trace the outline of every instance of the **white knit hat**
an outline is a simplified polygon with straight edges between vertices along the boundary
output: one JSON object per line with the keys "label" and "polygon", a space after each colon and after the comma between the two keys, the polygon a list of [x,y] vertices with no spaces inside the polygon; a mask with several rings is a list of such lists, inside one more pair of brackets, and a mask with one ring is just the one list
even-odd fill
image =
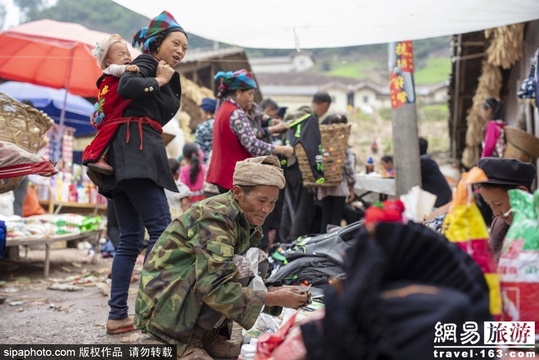
{"label": "white knit hat", "polygon": [[117,42],[124,42],[123,38],[118,34],[113,34],[101,40],[93,50],[92,52],[97,61],[98,66],[102,69],[106,69],[107,67],[105,63],[109,50],[112,45]]}

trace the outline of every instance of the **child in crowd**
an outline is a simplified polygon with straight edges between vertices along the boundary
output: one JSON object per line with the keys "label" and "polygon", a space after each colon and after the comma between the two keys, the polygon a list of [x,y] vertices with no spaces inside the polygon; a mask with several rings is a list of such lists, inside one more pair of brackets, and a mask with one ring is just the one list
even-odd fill
{"label": "child in crowd", "polygon": [[217,101],[211,98],[204,98],[200,106],[200,110],[201,116],[205,121],[196,128],[194,141],[198,146],[204,153],[204,164],[208,164],[210,155],[212,150],[213,138],[213,132],[214,118],[216,109]]}
{"label": "child in crowd", "polygon": [[90,170],[88,174],[91,180],[99,186],[100,178],[95,172],[110,176],[113,172],[113,168],[105,162],[105,157],[109,142],[115,132],[118,125],[109,120],[121,117],[124,110],[131,100],[127,100],[122,98],[117,94],[116,90],[118,86],[120,76],[126,72],[139,72],[138,65],[130,65],[132,59],[127,45],[120,35],[113,34],[99,42],[93,53],[97,60],[98,65],[103,69],[103,73],[97,82],[99,90],[98,95],[98,101],[94,106],[94,112],[91,117],[91,123],[98,131],[95,137],[83,152],[83,164],[87,166]]}
{"label": "child in crowd", "polygon": [[174,219],[182,215],[190,206],[189,200],[190,192],[189,187],[179,180],[180,168],[180,162],[173,158],[168,158],[168,164],[178,189],[178,193],[165,189],[165,195],[166,195],[170,210],[172,219]]}
{"label": "child in crowd", "polygon": [[483,148],[481,157],[503,157],[505,146],[504,128],[507,124],[503,119],[503,113],[504,109],[502,100],[491,97],[485,100],[482,105],[482,116],[486,124],[483,142],[482,144]]}
{"label": "child in crowd", "polygon": [[186,143],[183,148],[183,160],[186,164],[180,168],[180,181],[188,186],[191,192],[189,199],[191,205],[201,200],[205,199],[203,188],[206,170],[206,166],[201,162],[201,151],[196,143]]}
{"label": "child in crowd", "polygon": [[386,155],[382,157],[380,162],[382,166],[384,169],[384,176],[387,177],[395,177],[395,170],[394,168],[393,157],[388,155]]}

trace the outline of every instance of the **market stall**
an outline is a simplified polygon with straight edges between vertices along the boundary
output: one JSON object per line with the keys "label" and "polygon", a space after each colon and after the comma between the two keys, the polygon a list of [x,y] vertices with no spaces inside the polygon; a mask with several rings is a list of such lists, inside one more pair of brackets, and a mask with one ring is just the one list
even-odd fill
{"label": "market stall", "polygon": [[24,246],[27,252],[28,246],[39,245],[45,245],[44,273],[44,277],[48,277],[50,269],[50,251],[54,244],[59,242],[78,241],[87,241],[93,244],[97,244],[102,235],[102,230],[96,230],[83,233],[75,234],[51,235],[45,235],[22,237],[7,237],[7,248],[13,247]]}
{"label": "market stall", "polygon": [[[45,258],[44,275],[48,277],[50,266],[50,250],[54,248],[65,247],[68,242],[87,241],[96,245],[101,237],[104,228],[99,215],[105,212],[106,199],[99,195],[96,188],[83,173],[81,165],[73,164],[73,138],[75,129],[56,125],[47,115],[4,94],[0,94],[0,125],[2,129],[0,141],[5,149],[2,153],[1,192],[5,195],[18,188],[24,177],[30,181],[24,202],[33,201],[34,205],[30,210],[23,205],[23,213],[15,214],[9,197],[0,214],[0,221],[6,226],[6,237],[7,257],[11,260],[19,260],[19,247],[24,247],[26,255],[29,247],[45,246]],[[23,154],[34,162],[28,164],[19,162],[17,152]],[[37,167],[35,158],[41,161]],[[16,164],[9,163],[13,157]]]}

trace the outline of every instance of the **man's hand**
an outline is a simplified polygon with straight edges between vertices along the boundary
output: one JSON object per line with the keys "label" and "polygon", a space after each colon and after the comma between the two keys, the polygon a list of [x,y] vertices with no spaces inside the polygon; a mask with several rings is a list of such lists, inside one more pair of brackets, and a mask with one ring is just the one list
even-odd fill
{"label": "man's hand", "polygon": [[268,131],[272,134],[277,133],[281,133],[285,132],[290,129],[290,127],[289,123],[283,122],[281,122],[268,127]]}
{"label": "man's hand", "polygon": [[271,289],[267,294],[266,298],[265,305],[286,307],[288,308],[297,309],[305,305],[309,298],[309,292],[304,290],[297,287],[277,287]]}
{"label": "man's hand", "polygon": [[288,145],[277,145],[279,146],[275,146],[274,153],[274,154],[278,155],[282,155],[288,158],[294,155],[294,149],[292,146]]}

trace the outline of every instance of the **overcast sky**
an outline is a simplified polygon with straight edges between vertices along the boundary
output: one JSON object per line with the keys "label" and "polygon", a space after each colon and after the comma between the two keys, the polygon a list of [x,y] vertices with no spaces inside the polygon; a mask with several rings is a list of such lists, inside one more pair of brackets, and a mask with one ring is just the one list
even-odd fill
{"label": "overcast sky", "polygon": [[19,21],[19,12],[17,7],[13,5],[13,1],[11,0],[0,0],[0,4],[1,3],[5,6],[6,10],[6,17],[4,21],[4,26],[2,30],[18,25]]}

